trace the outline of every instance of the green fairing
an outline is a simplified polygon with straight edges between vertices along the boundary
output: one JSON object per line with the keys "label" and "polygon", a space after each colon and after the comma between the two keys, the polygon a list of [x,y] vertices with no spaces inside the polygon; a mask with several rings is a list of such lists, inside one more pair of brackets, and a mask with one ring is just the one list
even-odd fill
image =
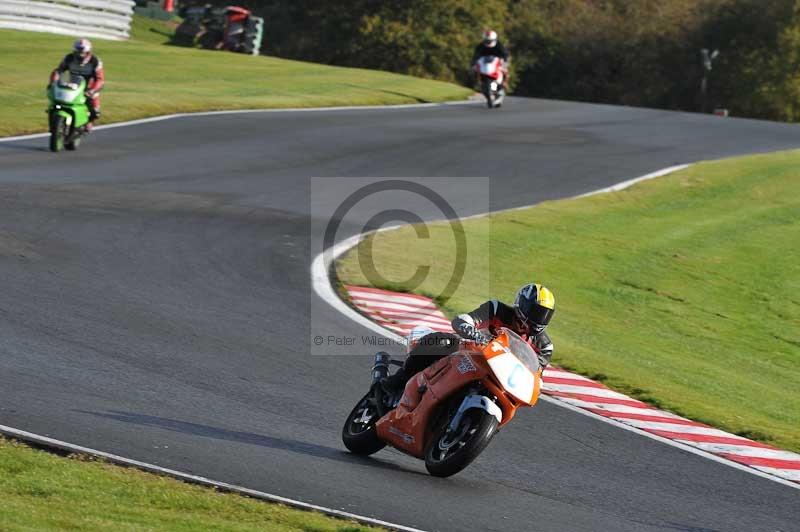
{"label": "green fairing", "polygon": [[75,128],[83,126],[89,122],[89,110],[86,104],[86,81],[81,78],[77,86],[68,86],[62,81],[53,82],[48,89],[47,93],[50,104],[48,110],[48,117],[56,110],[54,106],[58,105],[62,108],[57,110],[58,114],[65,117],[68,124]]}

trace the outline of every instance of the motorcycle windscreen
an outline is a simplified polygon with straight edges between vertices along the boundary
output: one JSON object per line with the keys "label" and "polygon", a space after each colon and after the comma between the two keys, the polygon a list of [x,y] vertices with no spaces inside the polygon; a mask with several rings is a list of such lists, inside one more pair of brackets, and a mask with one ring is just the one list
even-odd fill
{"label": "motorcycle windscreen", "polygon": [[518,399],[528,404],[533,402],[536,385],[536,378],[541,368],[538,357],[529,344],[510,330],[503,328],[502,331],[507,339],[508,347],[494,341],[501,353],[488,359],[487,361],[495,375],[506,391]]}
{"label": "motorcycle windscreen", "polygon": [[54,99],[60,102],[69,104],[74,103],[79,100],[79,96],[83,93],[85,81],[81,76],[75,75],[68,72],[62,72],[53,90],[53,95]]}
{"label": "motorcycle windscreen", "polygon": [[481,57],[479,61],[479,67],[480,73],[484,75],[491,76],[495,74],[497,70],[497,66],[498,60],[494,57],[485,56],[487,57]]}

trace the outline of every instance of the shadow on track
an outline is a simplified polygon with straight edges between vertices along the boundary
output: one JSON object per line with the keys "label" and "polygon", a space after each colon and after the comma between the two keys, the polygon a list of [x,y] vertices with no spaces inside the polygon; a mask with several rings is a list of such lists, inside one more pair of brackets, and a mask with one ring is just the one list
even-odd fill
{"label": "shadow on track", "polygon": [[327,459],[352,464],[360,464],[383,469],[428,476],[423,473],[407,469],[391,463],[366,457],[357,456],[342,450],[292,439],[288,439],[241,431],[235,431],[216,427],[155,416],[117,411],[99,412],[76,410],[81,413],[131,424],[154,427],[190,435],[254,445]]}
{"label": "shadow on track", "polygon": [[11,151],[25,151],[48,152],[50,151],[47,145],[47,141],[48,140],[44,139],[44,144],[40,145],[24,144],[19,144],[15,142],[7,143],[0,143],[0,149],[3,149]]}

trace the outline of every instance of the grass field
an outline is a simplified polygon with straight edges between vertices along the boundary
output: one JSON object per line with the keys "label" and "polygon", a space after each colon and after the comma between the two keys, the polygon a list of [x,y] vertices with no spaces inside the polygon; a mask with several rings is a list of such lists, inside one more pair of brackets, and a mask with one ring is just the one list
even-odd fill
{"label": "grass field", "polygon": [[[465,99],[473,91],[450,84],[377,71],[339,68],[267,57],[258,57],[166,45],[172,30],[167,23],[136,17],[131,40],[126,42],[94,40],[96,52],[104,60],[107,82],[102,101],[104,123],[178,112],[231,109],[349,105],[393,104]],[[46,129],[45,109],[47,104],[45,89],[50,72],[70,49],[74,38],[40,33],[0,30],[0,67],[6,73],[0,80],[0,136],[42,131]]]}
{"label": "grass field", "polygon": [[0,438],[0,530],[11,532],[35,530],[134,531],[157,530],[184,531],[208,530],[231,531],[267,530],[282,532],[356,532],[376,529],[310,512],[301,511],[278,505],[187,484],[171,479],[91,460],[83,455],[66,459]]}
{"label": "grass field", "polygon": [[[556,346],[554,363],[601,380],[613,388],[694,419],[796,451],[800,450],[800,150],[699,164],[681,172],[641,184],[621,192],[546,203],[527,209],[464,222],[464,228],[474,238],[487,240],[491,264],[490,273],[468,275],[444,309],[452,313],[469,310],[490,297],[511,301],[518,286],[536,279],[554,289],[558,308],[550,330]],[[417,292],[434,296],[452,272],[450,226],[434,225],[430,241],[418,239],[410,228],[378,234],[374,239],[373,260],[384,279],[408,279],[418,265],[433,264],[432,273]],[[338,265],[338,277],[346,283],[367,284],[358,267],[357,252],[351,252]],[[404,288],[400,281],[390,288]]]}

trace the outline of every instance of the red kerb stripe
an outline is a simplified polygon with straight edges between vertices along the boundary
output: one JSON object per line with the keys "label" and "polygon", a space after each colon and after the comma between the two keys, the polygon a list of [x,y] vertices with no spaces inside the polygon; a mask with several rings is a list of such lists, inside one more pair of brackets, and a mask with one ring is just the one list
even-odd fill
{"label": "red kerb stripe", "polygon": [[586,394],[542,390],[545,394],[558,397],[564,397],[576,399],[588,402],[603,404],[617,404],[642,408],[651,408],[651,407],[639,401],[631,399],[626,399],[603,397]]}
{"label": "red kerb stripe", "polygon": [[418,299],[429,304],[433,304],[433,301],[429,298],[414,294],[394,292],[373,288],[349,285],[345,285],[345,288],[350,292],[366,292],[383,295],[400,296]]}
{"label": "red kerb stripe", "polygon": [[697,422],[685,419],[632,413],[615,412],[602,409],[590,408],[588,410],[606,417],[621,419],[628,419],[666,423],[688,426],[707,427],[707,425]]}
{"label": "red kerb stripe", "polygon": [[781,469],[800,470],[800,461],[796,460],[790,460],[769,458],[746,456],[739,455],[728,453],[717,453],[721,456],[737,462],[752,466],[763,466]]}
{"label": "red kerb stripe", "polygon": [[583,387],[592,388],[609,389],[602,384],[597,382],[578,379],[572,379],[552,376],[548,375],[544,375],[543,379],[545,383],[560,384],[571,385]]}

